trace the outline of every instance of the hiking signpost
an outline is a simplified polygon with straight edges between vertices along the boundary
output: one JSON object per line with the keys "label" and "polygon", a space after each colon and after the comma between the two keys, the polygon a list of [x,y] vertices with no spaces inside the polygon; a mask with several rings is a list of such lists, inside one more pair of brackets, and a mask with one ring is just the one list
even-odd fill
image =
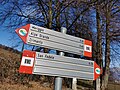
{"label": "hiking signpost", "polygon": [[23,51],[22,59],[19,72],[21,73],[36,74],[40,75],[44,75],[57,76],[64,77],[75,78],[73,77],[80,79],[93,80],[97,79],[97,78],[100,74],[100,68],[94,61],[81,59],[74,58],[68,57],[57,55],[45,53],[38,52],[26,50]]}
{"label": "hiking signpost", "polygon": [[92,43],[91,41],[80,38],[75,37],[70,35],[64,34],[63,33],[52,30],[45,28],[37,26],[32,24],[29,24],[27,25],[17,29],[16,32],[20,37],[23,41],[24,43],[37,46],[44,47],[57,50],[67,52],[76,54],[85,56],[90,57],[92,57]]}
{"label": "hiking signpost", "polygon": [[[33,51],[25,50],[23,52],[21,63],[19,71],[21,73],[33,74],[44,75],[52,76],[65,77],[82,79],[89,80],[95,80],[100,76],[101,70],[99,66],[93,61],[90,60],[80,59],[69,57],[62,56],[63,52],[66,52],[84,56],[88,57],[92,57],[92,43],[91,41],[76,37],[52,30],[34,25],[33,24],[29,24],[20,28],[16,29],[16,32],[25,44],[33,45],[43,47],[57,50],[61,51],[61,56],[59,55],[55,55],[46,53],[42,53]],[[61,88],[57,89],[54,90],[61,90]],[[60,87],[62,84],[59,83]]]}

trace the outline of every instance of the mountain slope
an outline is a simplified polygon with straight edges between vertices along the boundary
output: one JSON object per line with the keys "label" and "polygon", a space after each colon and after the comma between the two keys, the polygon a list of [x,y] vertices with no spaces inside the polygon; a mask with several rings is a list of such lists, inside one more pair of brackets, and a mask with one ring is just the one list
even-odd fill
{"label": "mountain slope", "polygon": [[[48,87],[41,86],[43,85],[39,83],[41,82],[38,82],[34,81],[38,79],[40,81],[39,77],[40,79],[40,77],[32,75],[22,74],[21,74],[18,72],[20,64],[20,59],[21,53],[19,51],[15,50],[12,48],[6,46],[0,45],[0,90],[52,90],[52,88]],[[32,78],[33,80],[30,79]]]}
{"label": "mountain slope", "polygon": [[5,82],[7,79],[7,82],[11,82],[14,81],[15,77],[15,74],[18,73],[19,64],[20,60],[20,52],[11,48],[1,45],[0,46],[0,68],[1,66],[0,71],[0,80],[1,82]]}

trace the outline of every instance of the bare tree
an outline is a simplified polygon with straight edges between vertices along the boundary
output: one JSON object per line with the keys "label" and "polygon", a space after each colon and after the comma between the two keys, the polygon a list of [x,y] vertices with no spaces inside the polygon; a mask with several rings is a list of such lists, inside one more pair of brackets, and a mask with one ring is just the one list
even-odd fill
{"label": "bare tree", "polygon": [[[81,37],[86,39],[93,40],[94,44],[93,56],[101,67],[105,67],[103,71],[102,86],[103,89],[107,88],[108,81],[109,75],[110,58],[111,50],[114,50],[115,53],[119,53],[113,48],[111,49],[110,47],[117,43],[118,43],[120,43],[120,32],[119,28],[120,18],[119,20],[120,13],[119,15],[120,9],[119,4],[119,0],[30,0],[0,0],[0,5],[2,6],[0,12],[0,24],[6,26],[8,31],[13,32],[14,32],[14,29],[20,27],[29,23],[36,24],[36,25],[45,27],[59,31],[61,26],[65,26],[68,30],[68,34],[75,35],[73,36]],[[94,22],[95,20],[94,21],[95,16],[93,17],[91,16],[95,14],[96,12],[96,22]],[[96,38],[95,31],[95,27],[97,30],[97,36]],[[48,49],[45,49],[45,52],[48,52]],[[104,50],[105,48],[105,57],[104,54]],[[104,48],[103,48],[102,49],[103,45],[105,45]],[[104,56],[105,60],[104,62],[103,58]],[[105,66],[101,64],[105,63]],[[118,48],[120,45],[118,44]]]}
{"label": "bare tree", "polygon": [[[114,45],[110,42],[114,41],[110,39],[114,38],[118,38],[113,35],[110,35],[114,32],[118,30],[115,29],[117,29],[116,25],[115,25],[112,23],[113,21],[116,22],[116,20],[112,18],[116,16],[114,13],[116,12],[117,13],[119,12],[118,6],[117,8],[118,10],[113,10],[115,6],[116,8],[118,1],[116,0],[108,0],[103,3],[103,4],[103,8],[102,10],[104,11],[102,15],[103,15],[102,19],[104,22],[103,28],[104,27],[103,33],[104,31],[104,36],[103,36],[104,38],[103,43],[105,40],[105,60],[103,61],[105,65],[103,66],[104,68],[103,70],[102,83],[101,89],[104,90],[107,88],[109,77],[110,71],[109,73],[110,69],[110,63],[112,58],[111,56],[112,52],[111,54],[111,49],[110,47]],[[117,35],[119,35],[119,32],[117,32]]]}

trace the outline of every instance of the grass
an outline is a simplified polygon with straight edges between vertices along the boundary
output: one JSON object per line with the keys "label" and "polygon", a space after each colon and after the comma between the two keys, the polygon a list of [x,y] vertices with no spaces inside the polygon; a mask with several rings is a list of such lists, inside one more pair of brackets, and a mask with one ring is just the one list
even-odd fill
{"label": "grass", "polygon": [[[0,90],[54,90],[54,87],[45,87],[39,84],[41,83],[37,82],[30,82],[30,86],[18,84],[13,84],[13,85],[8,83],[0,84]],[[62,90],[68,90],[70,89],[66,89],[63,85]]]}
{"label": "grass", "polygon": [[30,88],[24,86],[14,85],[8,85],[2,86],[4,85],[1,86],[0,84],[0,90],[53,90],[49,88],[40,87],[36,87]]}
{"label": "grass", "polygon": [[[53,90],[54,88],[54,86],[48,87],[41,84],[39,83],[41,82],[35,82],[35,80],[30,82],[28,83],[30,84],[23,85],[19,83],[21,81],[18,81],[21,76],[20,76],[18,72],[19,64],[17,63],[20,63],[20,54],[14,53],[11,51],[10,51],[0,48],[0,61],[1,59],[0,63],[1,67],[0,65],[0,71],[2,70],[3,71],[7,71],[2,73],[0,72],[1,76],[3,74],[4,76],[4,80],[2,76],[1,77],[0,75],[0,79],[3,79],[3,84],[0,84],[0,90]],[[92,81],[84,80],[79,80],[77,84],[78,84],[78,90],[94,90],[93,83]],[[108,85],[108,90],[120,90],[120,84],[110,83]],[[15,79],[14,83],[17,83],[15,84],[10,84],[9,81],[12,83],[12,79]],[[70,89],[66,89],[64,86],[62,90],[68,90]],[[17,77],[15,76],[18,75]],[[24,80],[26,81],[25,78]]]}
{"label": "grass", "polygon": [[[14,84],[14,85],[6,83],[2,84],[0,84],[0,90],[53,90],[53,87],[49,88],[51,87],[44,87],[41,85],[39,84],[41,83],[35,82],[30,82],[31,87],[30,85],[30,87],[25,85],[18,84]],[[110,83],[108,85],[108,89],[106,90],[120,90],[120,84]],[[94,90],[89,88],[91,87],[88,88],[85,88],[81,87],[81,89],[79,88],[78,90]],[[62,90],[66,90],[66,89],[64,86]]]}
{"label": "grass", "polygon": [[[94,90],[93,83],[92,81],[82,80],[78,80],[77,85],[77,89],[80,90]],[[109,81],[108,88],[107,90],[120,90],[120,84],[111,82],[112,81]]]}
{"label": "grass", "polygon": [[52,88],[48,87],[44,87],[39,84],[39,83],[34,82],[33,81],[31,85],[33,86],[29,87],[25,85],[17,84],[12,85],[7,83],[1,84],[0,85],[0,90],[54,90]]}
{"label": "grass", "polygon": [[108,90],[120,90],[120,84],[114,83],[109,83],[108,86]]}

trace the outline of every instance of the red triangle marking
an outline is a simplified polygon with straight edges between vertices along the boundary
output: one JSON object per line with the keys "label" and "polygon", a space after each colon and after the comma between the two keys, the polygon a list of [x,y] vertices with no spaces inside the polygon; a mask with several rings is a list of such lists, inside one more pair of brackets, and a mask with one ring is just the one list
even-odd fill
{"label": "red triangle marking", "polygon": [[[102,70],[100,69],[100,65],[99,67],[95,61],[94,64],[94,80],[96,80],[100,75]],[[96,69],[98,68],[100,70],[100,74],[99,71],[97,74]]]}
{"label": "red triangle marking", "polygon": [[[22,26],[22,27],[15,30],[15,31],[22,40],[25,44],[26,43],[29,30],[30,26],[30,24],[25,25],[27,26]],[[19,29],[20,31],[21,29],[25,29],[27,33],[24,35],[20,35]]]}

